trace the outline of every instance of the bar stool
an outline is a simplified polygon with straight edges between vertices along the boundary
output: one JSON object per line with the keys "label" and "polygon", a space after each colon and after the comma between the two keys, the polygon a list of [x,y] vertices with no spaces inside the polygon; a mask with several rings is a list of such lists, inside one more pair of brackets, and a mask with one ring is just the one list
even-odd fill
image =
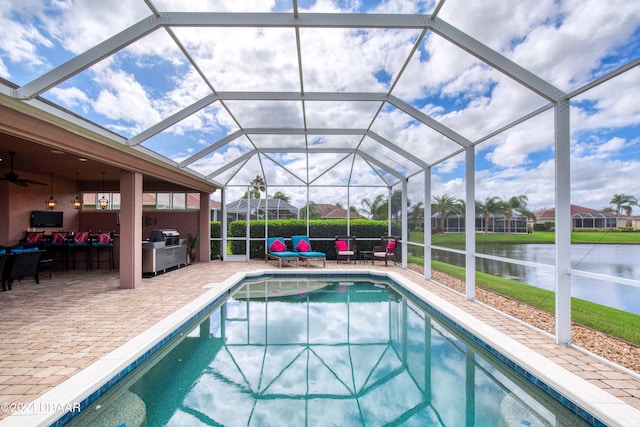
{"label": "bar stool", "polygon": [[54,255],[57,251],[61,253],[61,264],[68,272],[68,249],[67,242],[68,234],[65,232],[52,232],[51,239],[50,241],[44,244],[45,249],[51,253],[51,257],[52,261],[55,258]]}
{"label": "bar stool", "polygon": [[73,239],[68,243],[68,247],[72,255],[73,269],[75,269],[76,252],[81,251],[85,251],[85,259],[87,270],[91,270],[91,244],[89,241],[89,232],[75,232],[73,235]]}
{"label": "bar stool", "polygon": [[96,265],[99,270],[100,266],[100,252],[106,251],[108,255],[107,261],[109,265],[109,271],[115,268],[114,262],[113,247],[113,238],[112,233],[108,232],[98,232],[96,239],[92,244],[95,249],[96,247]]}

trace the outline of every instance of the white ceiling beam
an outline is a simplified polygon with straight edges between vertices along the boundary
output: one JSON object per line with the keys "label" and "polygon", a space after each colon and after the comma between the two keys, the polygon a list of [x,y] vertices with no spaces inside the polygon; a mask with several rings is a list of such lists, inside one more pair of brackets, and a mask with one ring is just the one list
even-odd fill
{"label": "white ceiling beam", "polygon": [[352,129],[346,128],[313,128],[309,129],[297,128],[266,128],[262,127],[260,128],[245,128],[243,132],[249,135],[253,134],[294,135],[363,135],[368,131],[365,129],[356,128]]}
{"label": "white ceiling beam", "polygon": [[218,169],[207,175],[207,179],[212,179],[218,175],[225,172],[231,168],[239,164],[247,161],[257,153],[253,150],[238,157],[224,166]]}
{"label": "white ceiling beam", "polygon": [[19,88],[15,90],[14,96],[19,99],[30,99],[35,97],[84,70],[121,49],[127,46],[158,28],[160,20],[152,15],[152,16],[133,25],[121,32],[57,67]]}
{"label": "white ceiling beam", "polygon": [[198,160],[216,150],[220,148],[230,142],[244,135],[244,132],[240,130],[237,130],[214,143],[184,160],[180,162],[179,167],[183,168]]}
{"label": "white ceiling beam", "polygon": [[308,92],[304,93],[298,92],[244,92],[222,91],[217,93],[218,98],[225,101],[261,101],[259,100],[273,101],[365,101],[378,102],[387,100],[388,96],[384,93],[368,92]]}
{"label": "white ceiling beam", "polygon": [[439,133],[453,141],[459,145],[466,147],[471,146],[471,141],[419,110],[394,96],[389,96],[389,103],[393,105],[400,110],[409,115]]}
{"label": "white ceiling beam", "polygon": [[412,154],[403,149],[376,133],[372,131],[367,131],[367,136],[368,136],[376,141],[394,152],[404,158],[412,162],[421,168],[425,169],[429,168],[429,164],[423,161]]}
{"label": "white ceiling beam", "polygon": [[374,164],[383,170],[400,180],[403,180],[405,177],[401,174],[387,165],[381,162],[374,158],[369,154],[362,151],[357,151],[357,154],[369,162]]}
{"label": "white ceiling beam", "polygon": [[335,148],[309,147],[288,147],[284,148],[280,147],[268,147],[266,148],[257,148],[256,151],[262,153],[282,153],[286,151],[286,153],[322,153],[326,154],[341,153],[353,153],[357,151],[352,148],[341,148],[343,147]]}
{"label": "white ceiling beam", "polygon": [[550,101],[554,103],[566,99],[566,95],[563,91],[510,60],[496,51],[483,44],[439,18],[433,18],[430,25],[431,29],[437,34],[479,59],[497,69],[524,86]]}
{"label": "white ceiling beam", "polygon": [[271,27],[326,28],[388,28],[409,29],[424,28],[428,26],[430,15],[404,14],[324,13],[300,13],[296,16],[291,13],[229,13],[207,12],[162,12],[159,16],[164,17],[162,25],[175,26],[228,27],[261,27],[266,28]]}
{"label": "white ceiling beam", "polygon": [[128,140],[128,145],[135,146],[158,134],[163,131],[211,104],[219,98],[214,94],[210,94],[170,116],[164,119]]}

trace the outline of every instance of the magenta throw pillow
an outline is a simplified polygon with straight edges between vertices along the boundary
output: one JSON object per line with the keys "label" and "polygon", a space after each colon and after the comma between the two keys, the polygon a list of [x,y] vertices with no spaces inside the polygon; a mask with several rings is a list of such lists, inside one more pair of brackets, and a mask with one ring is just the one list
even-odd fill
{"label": "magenta throw pillow", "polygon": [[348,251],[348,247],[347,242],[343,241],[338,241],[335,243],[338,251]]}
{"label": "magenta throw pillow", "polygon": [[61,244],[65,242],[67,237],[67,233],[65,232],[53,232],[52,235],[52,243],[57,244]]}
{"label": "magenta throw pillow", "polygon": [[296,249],[300,252],[306,252],[310,251],[311,247],[307,241],[305,240],[301,240],[296,247]]}
{"label": "magenta throw pillow", "polygon": [[392,252],[395,247],[395,241],[389,241],[387,247],[387,251]]}
{"label": "magenta throw pillow", "polygon": [[283,252],[286,250],[286,246],[283,242],[279,240],[275,240],[269,247],[269,249],[273,252]]}

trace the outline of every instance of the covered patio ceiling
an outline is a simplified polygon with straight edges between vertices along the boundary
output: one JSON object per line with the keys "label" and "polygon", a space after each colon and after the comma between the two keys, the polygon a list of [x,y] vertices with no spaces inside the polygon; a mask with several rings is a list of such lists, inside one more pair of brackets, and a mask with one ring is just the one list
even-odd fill
{"label": "covered patio ceiling", "polygon": [[[556,74],[549,62],[526,54],[527,28],[516,31],[517,39],[500,38],[501,27],[513,38],[513,32],[497,1],[468,4],[459,0],[398,3],[379,1],[357,3],[289,1],[275,2],[176,2],[169,0],[131,0],[112,5],[50,4],[37,11],[12,3],[5,15],[14,24],[32,17],[37,36],[25,34],[20,39],[34,51],[30,63],[5,59],[1,102],[87,131],[102,141],[134,155],[141,155],[219,187],[246,186],[258,174],[269,187],[321,186],[390,187],[451,159],[463,162],[465,149],[485,142],[529,120],[541,117],[548,129],[530,144],[553,145],[553,115],[547,110],[593,86],[593,82],[611,77],[601,72],[580,80]],[[536,15],[535,22],[557,19],[559,12],[550,4],[534,9],[531,4],[520,8]],[[492,22],[475,23],[473,16],[461,14],[467,7],[469,13],[495,11]],[[478,26],[496,26],[489,37]],[[638,65],[637,57],[622,68]],[[549,50],[558,41],[549,37]],[[484,108],[473,108],[473,103],[484,103]]]}

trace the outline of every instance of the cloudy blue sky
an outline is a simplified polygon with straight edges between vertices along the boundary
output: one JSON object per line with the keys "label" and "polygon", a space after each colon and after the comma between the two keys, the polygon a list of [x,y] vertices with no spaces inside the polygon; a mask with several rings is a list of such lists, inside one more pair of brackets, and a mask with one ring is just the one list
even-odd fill
{"label": "cloudy blue sky", "polygon": [[[435,34],[414,29],[384,29],[304,28],[300,30],[301,68],[296,55],[295,31],[290,28],[175,28],[153,32],[40,95],[128,139],[215,91],[269,91],[316,92],[366,92],[389,93],[473,142],[482,141],[476,148],[476,199],[527,194],[532,209],[554,206],[553,109],[487,139],[487,135],[548,104],[544,99]],[[438,16],[568,94],[640,56],[640,6],[636,0],[524,0],[513,2],[494,0],[446,0]],[[432,194],[464,197],[464,155],[454,155],[460,147],[394,106],[372,102],[306,102],[292,101],[214,102],[184,120],[140,144],[178,162],[210,147],[240,128],[269,127],[302,128],[366,128],[433,165]],[[107,2],[60,0],[11,0],[0,3],[0,77],[22,86],[150,15],[150,4],[159,11],[290,12],[291,1],[230,1],[126,0]],[[382,192],[385,182],[398,182],[388,173],[361,158],[333,153],[307,155],[270,152],[230,168],[231,162],[254,148],[273,150],[278,147],[357,147],[410,177],[410,200],[419,202],[424,192],[420,168],[368,137],[324,135],[256,135],[242,136],[216,148],[188,166],[205,175],[218,171],[216,182],[230,185],[229,200],[245,191],[233,185],[244,185],[258,173],[264,173],[272,193],[282,190],[298,207],[306,203],[303,184],[333,185],[351,181],[351,205]],[[622,193],[639,197],[640,157],[640,67],[636,67],[571,99],[571,149],[572,203],[598,209],[608,205],[613,194]],[[435,1],[318,1],[299,1],[300,12],[433,13]],[[346,203],[346,191],[319,187],[309,197],[317,203]]]}

